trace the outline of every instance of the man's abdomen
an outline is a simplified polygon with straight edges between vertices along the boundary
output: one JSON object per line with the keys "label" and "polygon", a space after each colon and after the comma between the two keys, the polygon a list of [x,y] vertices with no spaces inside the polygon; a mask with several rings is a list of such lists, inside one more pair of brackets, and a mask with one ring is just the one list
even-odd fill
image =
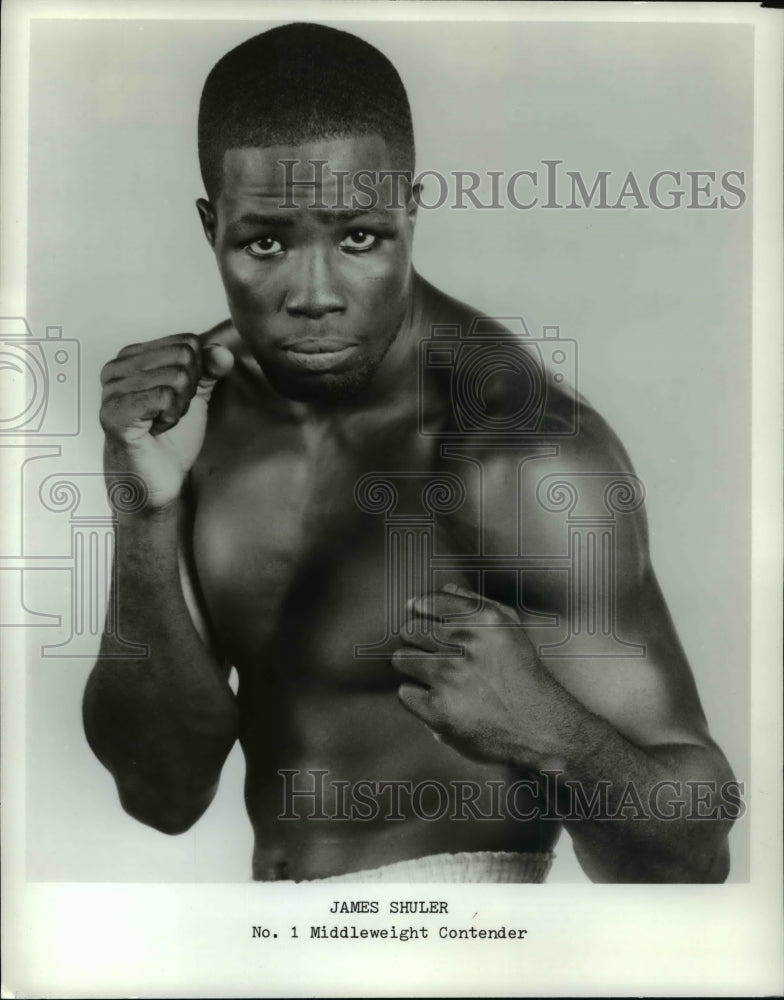
{"label": "man's abdomen", "polygon": [[[256,878],[315,878],[365,869],[430,854],[465,851],[548,851],[557,836],[557,824],[539,820],[541,809],[527,777],[501,764],[470,761],[436,738],[431,730],[405,710],[396,695],[401,678],[385,657],[360,655],[385,637],[388,629],[383,576],[347,553],[340,578],[317,574],[309,578],[309,598],[301,616],[283,614],[276,635],[268,647],[269,663],[241,673],[240,699],[245,721],[242,740],[247,762],[246,801],[257,839],[253,870]],[[304,596],[293,587],[290,598],[298,605]]]}
{"label": "man's abdomen", "polygon": [[[289,458],[283,457],[263,475],[222,477],[218,488],[202,492],[194,536],[197,568],[218,644],[236,666],[240,679],[241,740],[247,763],[246,804],[256,835],[254,877],[264,879],[326,877],[431,854],[466,851],[542,851],[550,849],[559,832],[556,823],[540,819],[541,809],[526,777],[503,765],[469,761],[443,743],[403,708],[396,694],[402,677],[390,665],[389,654],[396,646],[406,598],[429,588],[415,559],[391,571],[383,520],[358,512],[349,493],[331,510],[323,505],[312,520],[311,507],[293,487],[304,479]],[[442,551],[451,543],[443,529],[436,541]],[[473,585],[455,575],[454,582]]]}
{"label": "man's abdomen", "polygon": [[471,762],[437,740],[427,728],[404,711],[393,687],[368,693],[315,691],[301,692],[290,704],[278,705],[275,745],[252,728],[242,737],[247,761],[246,798],[248,811],[255,830],[254,877],[308,879],[361,870],[431,854],[466,851],[547,851],[557,838],[558,825],[539,819],[542,807],[531,790],[530,779],[502,765]]}

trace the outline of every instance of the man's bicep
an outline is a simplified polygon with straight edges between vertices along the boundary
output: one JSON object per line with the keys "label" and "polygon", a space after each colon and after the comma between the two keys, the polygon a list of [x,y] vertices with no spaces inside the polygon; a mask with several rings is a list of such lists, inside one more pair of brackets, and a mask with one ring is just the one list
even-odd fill
{"label": "man's bicep", "polygon": [[181,524],[178,553],[180,581],[184,600],[194,627],[200,638],[215,660],[223,676],[228,679],[231,669],[231,664],[223,655],[216,642],[208,617],[199,585],[192,550],[191,517],[183,517]]}
{"label": "man's bicep", "polygon": [[[597,417],[596,427],[553,457],[527,463],[519,477],[520,497],[516,520],[496,517],[488,527],[490,546],[501,553],[519,545],[522,584],[507,580],[506,594],[488,594],[522,611],[529,635],[547,669],[578,700],[638,746],[679,743],[710,744],[710,739],[693,677],[650,562],[644,493],[618,440]],[[496,492],[509,491],[508,459],[501,457],[487,475]],[[623,503],[612,503],[615,487],[621,489]]]}
{"label": "man's bicep", "polygon": [[[555,656],[540,644],[542,662],[555,678],[591,712],[606,719],[622,735],[638,747],[681,743],[703,746],[712,744],[691,670],[652,569],[648,566],[632,586],[620,584],[613,611],[613,631],[638,655]],[[538,630],[528,630],[532,640],[537,644]],[[569,608],[563,611],[568,620]]]}
{"label": "man's bicep", "polygon": [[640,746],[680,743],[709,745],[710,739],[693,677],[650,563],[644,485],[636,475],[621,442],[604,420],[583,400],[580,411],[580,432],[573,439],[541,439],[539,451],[506,449],[480,453],[486,499],[482,528],[488,554],[502,556],[517,551],[520,560],[517,572],[483,575],[486,595],[518,609],[545,668],[592,713],[603,717],[630,741]]}

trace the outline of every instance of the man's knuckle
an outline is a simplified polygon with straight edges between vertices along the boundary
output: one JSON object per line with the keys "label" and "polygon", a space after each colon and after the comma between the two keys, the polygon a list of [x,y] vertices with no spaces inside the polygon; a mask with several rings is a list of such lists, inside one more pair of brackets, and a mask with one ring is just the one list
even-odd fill
{"label": "man's knuckle", "polygon": [[125,358],[135,353],[139,352],[143,345],[140,343],[134,343],[124,346],[118,353],[117,360]]}
{"label": "man's knuckle", "polygon": [[99,420],[104,431],[108,432],[112,432],[121,427],[128,421],[125,419],[127,407],[125,398],[118,395],[114,395],[105,400],[100,409],[99,414]]}
{"label": "man's knuckle", "polygon": [[416,701],[416,690],[412,684],[404,683],[398,687],[397,696],[401,703],[407,707],[412,707]]}
{"label": "man's knuckle", "polygon": [[101,415],[110,419],[116,413],[123,401],[123,397],[115,392],[108,392],[104,394],[100,410]]}
{"label": "man's knuckle", "polygon": [[100,373],[100,381],[103,386],[114,379],[117,367],[115,358],[102,366]]}
{"label": "man's knuckle", "polygon": [[192,380],[190,372],[184,367],[180,366],[175,369],[172,375],[172,384],[173,388],[180,392],[184,392],[190,388]]}
{"label": "man's knuckle", "polygon": [[157,394],[160,401],[166,408],[173,406],[176,401],[176,393],[174,389],[171,385],[162,385],[157,388]]}
{"label": "man's knuckle", "polygon": [[186,342],[181,342],[177,347],[176,358],[176,362],[184,367],[189,368],[195,364],[196,358],[196,346]]}
{"label": "man's knuckle", "polygon": [[441,734],[448,737],[456,733],[456,727],[448,707],[441,698],[434,698],[432,704],[432,718],[438,729]]}
{"label": "man's knuckle", "polygon": [[483,618],[487,623],[495,626],[505,624],[509,622],[509,616],[505,609],[494,603],[488,603],[483,610]]}

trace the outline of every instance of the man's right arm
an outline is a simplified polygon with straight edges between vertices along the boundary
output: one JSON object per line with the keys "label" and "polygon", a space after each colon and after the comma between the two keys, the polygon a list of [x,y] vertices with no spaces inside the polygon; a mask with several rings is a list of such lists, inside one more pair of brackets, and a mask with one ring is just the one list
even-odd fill
{"label": "man's right arm", "polygon": [[85,730],[90,746],[115,779],[123,807],[138,820],[170,834],[184,832],[202,815],[215,793],[220,771],[238,733],[238,712],[226,671],[198,635],[182,592],[179,553],[181,521],[184,517],[183,484],[204,440],[209,399],[216,381],[230,370],[233,360],[226,348],[204,346],[194,335],[180,335],[124,349],[103,371],[104,393],[100,418],[106,434],[104,461],[107,474],[139,476],[146,484],[146,502],[139,511],[119,515],[116,537],[116,591],[113,596],[118,630],[125,640],[147,645],[149,655],[133,659],[112,659],[110,643],[104,636],[97,663],[88,680],[83,705]]}

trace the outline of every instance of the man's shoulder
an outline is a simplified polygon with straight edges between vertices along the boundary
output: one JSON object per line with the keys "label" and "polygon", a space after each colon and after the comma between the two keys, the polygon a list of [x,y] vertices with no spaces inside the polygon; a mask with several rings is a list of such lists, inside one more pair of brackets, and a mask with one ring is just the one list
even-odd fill
{"label": "man's shoulder", "polygon": [[[635,533],[645,534],[642,500],[644,491],[619,436],[593,405],[574,388],[576,373],[573,342],[559,336],[557,328],[547,328],[535,337],[520,317],[489,316],[462,303],[449,299],[440,313],[445,323],[431,325],[429,338],[423,343],[421,361],[426,381],[421,384],[435,386],[432,427],[441,426],[441,456],[450,467],[454,459],[471,462],[481,470],[482,491],[487,508],[502,511],[493,526],[485,525],[492,535],[517,535],[521,517],[532,531],[545,533],[553,528],[551,516],[569,496],[580,498],[580,511],[607,517],[606,503],[621,497],[628,498],[628,512],[641,514],[632,518]],[[516,491],[519,504],[508,503]]]}
{"label": "man's shoulder", "polygon": [[[547,413],[538,434],[511,434],[502,440],[471,434],[462,435],[459,444],[443,448],[444,467],[454,468],[454,461],[472,463],[476,474],[466,473],[467,481],[474,482],[479,506],[465,503],[454,518],[468,533],[475,529],[475,518],[479,516],[487,552],[536,557],[564,554],[572,528],[595,532],[597,525],[613,524],[616,568],[628,585],[643,578],[649,564],[648,535],[644,485],[634,472],[631,461],[614,430],[586,400],[577,397],[577,425],[569,435],[557,433],[565,428],[565,401],[559,400]],[[545,604],[563,599],[561,573],[542,563],[537,572],[529,574],[528,585]]]}
{"label": "man's shoulder", "polygon": [[[596,409],[571,387],[565,386],[552,393],[534,427],[513,428],[503,434],[485,429],[469,429],[454,437],[461,453],[479,462],[488,474],[487,485],[489,489],[498,488],[520,469],[521,464],[534,461],[539,476],[583,476],[634,477],[634,471],[631,461],[618,435]],[[504,416],[512,423],[518,406],[513,398],[500,399],[494,401],[494,416],[499,424]]]}
{"label": "man's shoulder", "polygon": [[460,445],[460,450],[516,466],[521,455],[536,453],[574,471],[598,471],[631,472],[631,463],[616,433],[596,409],[574,388],[577,374],[574,341],[561,337],[557,327],[546,327],[535,336],[521,316],[489,315],[430,287],[428,307],[423,312],[424,335],[420,344],[421,389],[431,404],[434,426],[441,422],[444,443]]}
{"label": "man's shoulder", "polygon": [[223,346],[231,350],[235,357],[242,356],[246,353],[246,349],[231,319],[228,318],[198,335],[202,346],[213,344]]}

